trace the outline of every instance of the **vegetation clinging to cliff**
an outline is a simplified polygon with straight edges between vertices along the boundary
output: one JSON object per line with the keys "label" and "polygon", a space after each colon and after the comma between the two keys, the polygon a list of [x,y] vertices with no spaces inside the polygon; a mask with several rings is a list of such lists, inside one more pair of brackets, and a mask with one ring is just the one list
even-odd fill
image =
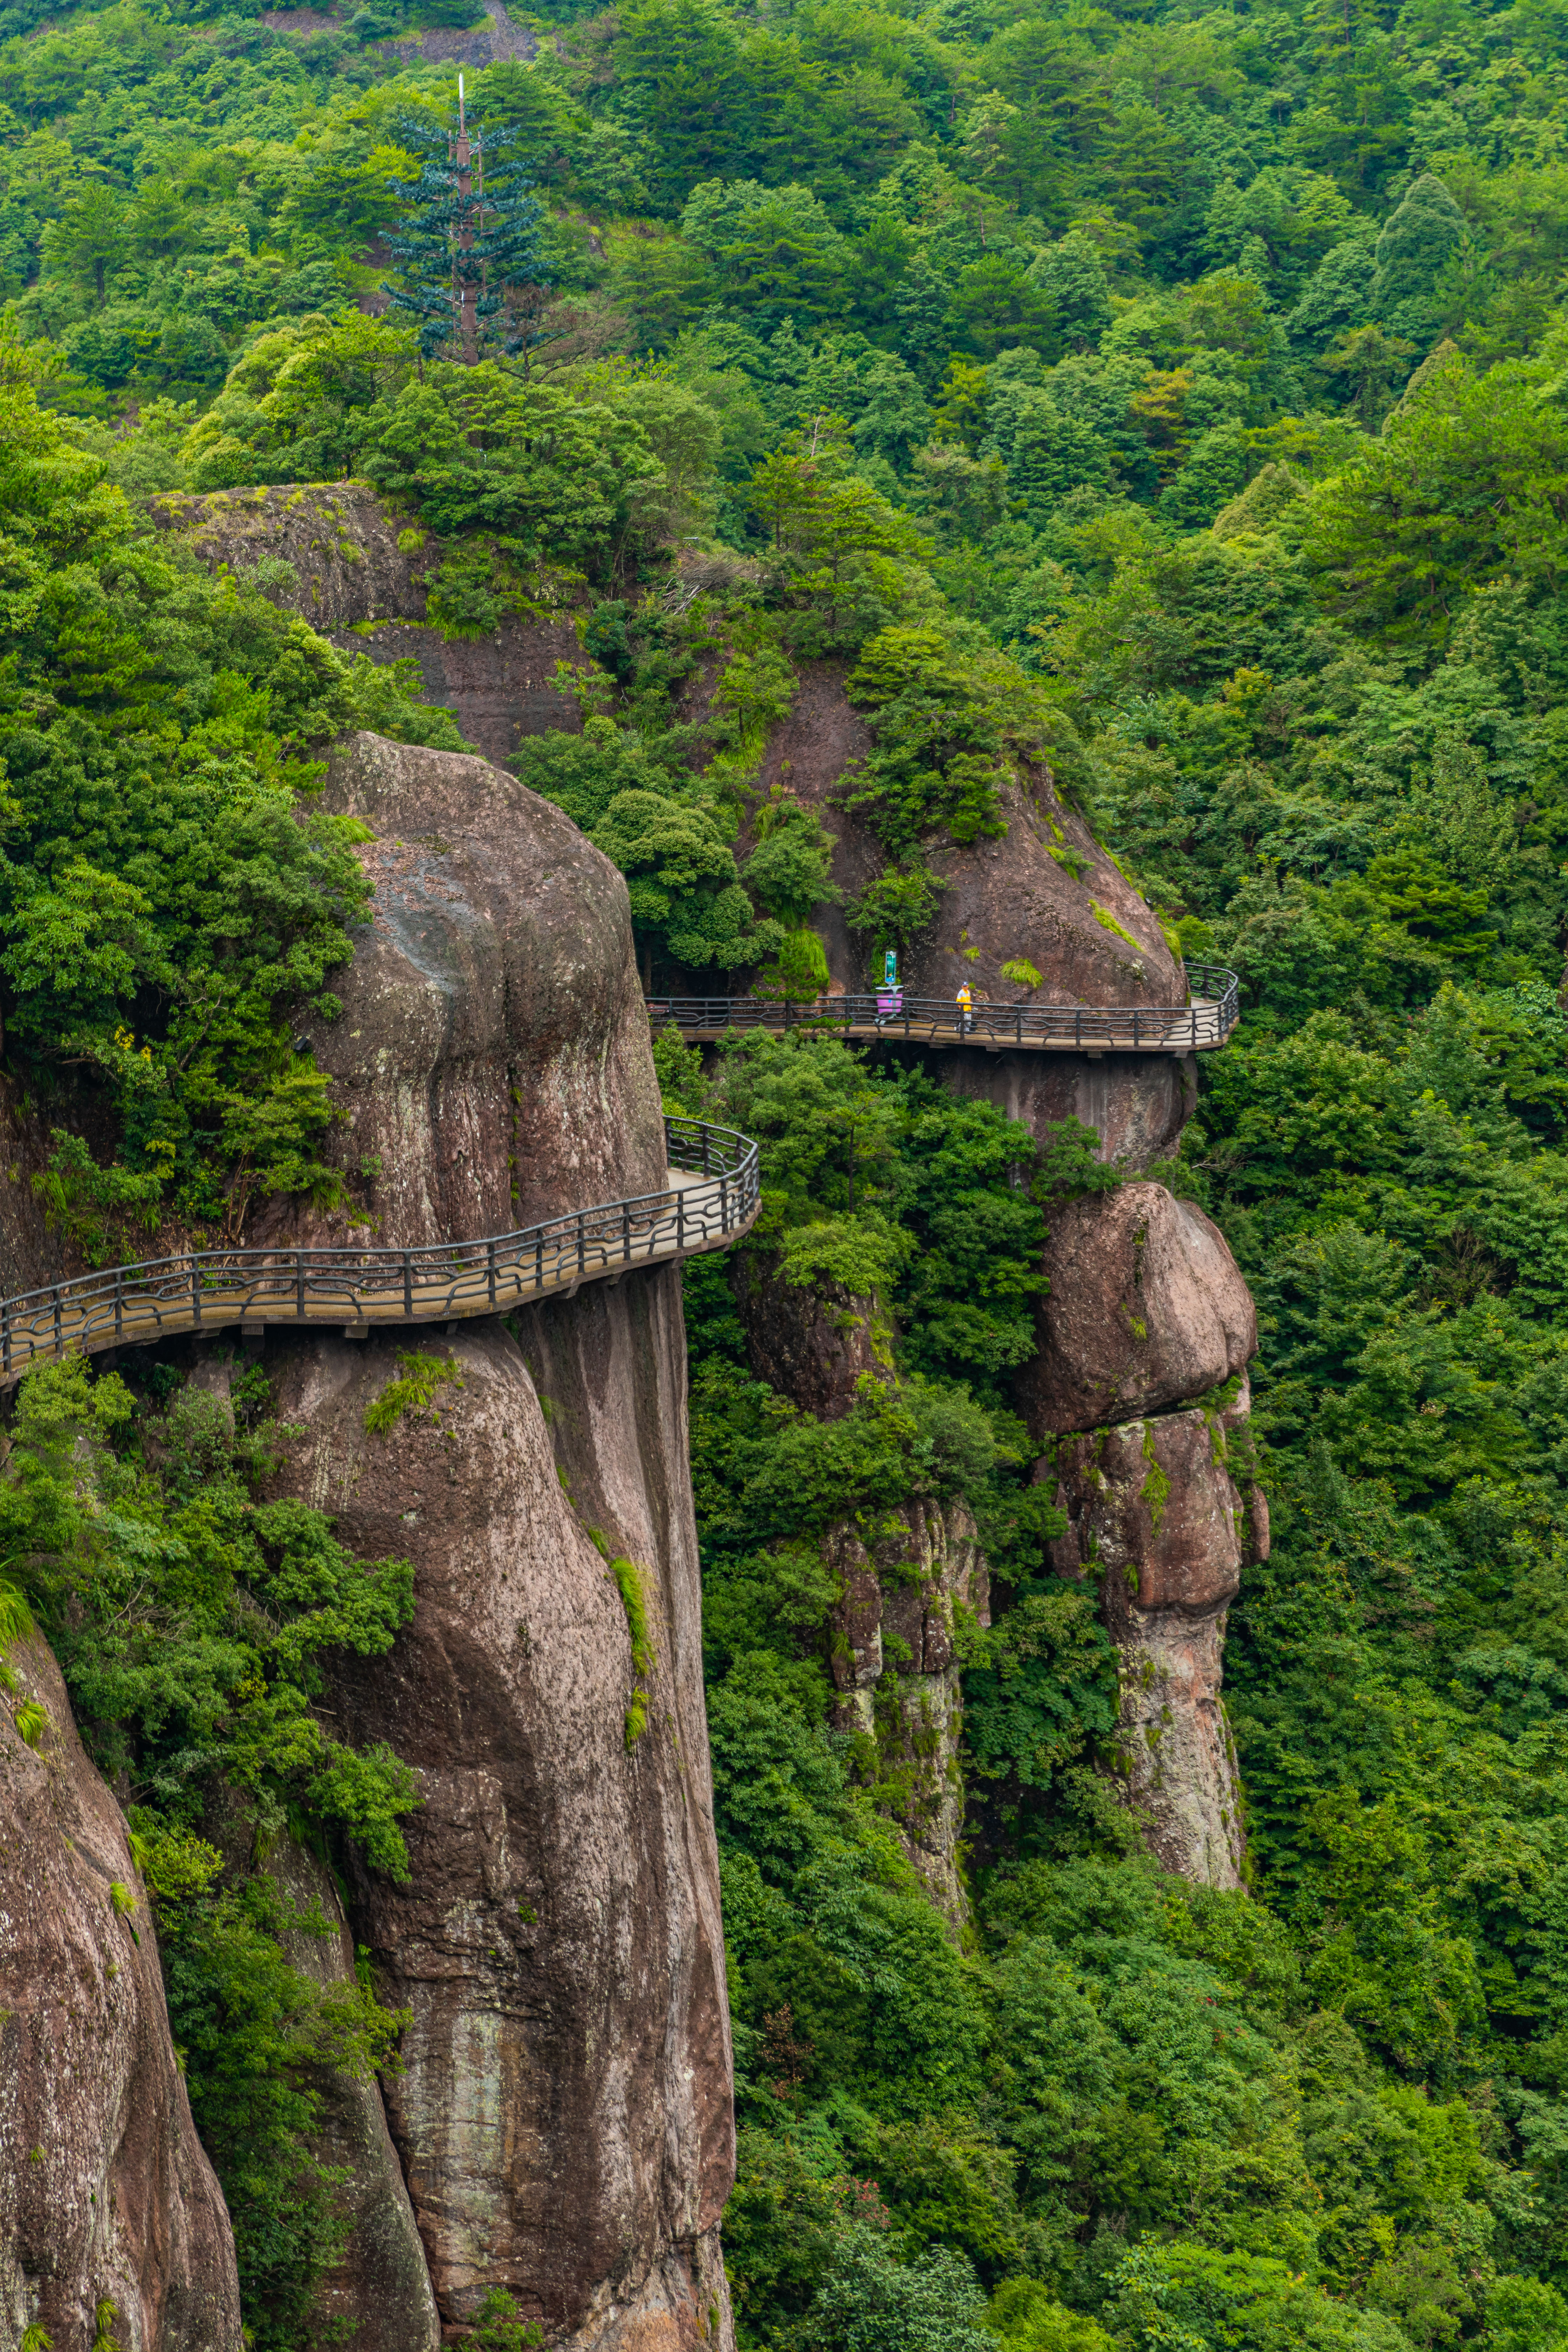
{"label": "vegetation clinging to cliff", "polygon": [[254,1498],[279,1442],[259,1370],[245,1374],[228,1400],[156,1366],[150,1393],[75,1360],[33,1370],[21,1386],[0,1486],[0,1549],[58,1655],[91,1754],[123,1793],[138,1868],[155,1906],[173,2023],[199,2130],[222,2179],[236,2235],[247,2322],[262,2352],[286,2352],[309,2325],[314,2284],[343,2244],[338,2176],[309,2154],[323,2063],[363,2074],[395,2063],[398,2021],[357,1983],[324,1990],[287,1959],[280,1937],[338,1931],[287,1899],[266,1872],[268,1847],[285,1832],[329,1852],[353,1846],[370,1867],[405,1876],[408,1860],[398,1820],[417,1803],[412,1775],[384,1743],[357,1749],[334,1738],[319,1713],[326,1655],[384,1654],[413,1612],[412,1571],[405,1560],[362,1561],[342,1549],[318,1511]]}

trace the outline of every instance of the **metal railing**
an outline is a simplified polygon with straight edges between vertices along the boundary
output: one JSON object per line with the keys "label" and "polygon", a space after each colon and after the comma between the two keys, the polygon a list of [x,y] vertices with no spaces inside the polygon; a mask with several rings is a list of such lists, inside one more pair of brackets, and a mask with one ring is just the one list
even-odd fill
{"label": "metal railing", "polygon": [[967,1042],[999,1048],[1169,1053],[1215,1047],[1224,1043],[1239,1018],[1237,976],[1223,968],[1194,961],[1184,967],[1188,1003],[1173,1007],[1105,1007],[976,1001],[966,1016],[952,1000],[913,997],[887,992],[825,996],[805,1003],[752,997],[651,997],[645,1000],[652,1028],[672,1026],[686,1034],[714,1037],[730,1029],[813,1030],[851,1036],[944,1044]]}
{"label": "metal railing", "polygon": [[582,1284],[723,1246],[752,1224],[759,1203],[759,1147],[742,1134],[690,1119],[665,1118],[668,1163],[683,1180],[660,1192],[599,1205],[490,1239],[409,1248],[239,1249],[192,1252],[69,1279],[0,1301],[0,1387],[13,1382],[36,1361],[155,1340],[173,1334],[250,1325],[317,1323],[350,1329],[501,1313],[542,1297],[571,1295]]}

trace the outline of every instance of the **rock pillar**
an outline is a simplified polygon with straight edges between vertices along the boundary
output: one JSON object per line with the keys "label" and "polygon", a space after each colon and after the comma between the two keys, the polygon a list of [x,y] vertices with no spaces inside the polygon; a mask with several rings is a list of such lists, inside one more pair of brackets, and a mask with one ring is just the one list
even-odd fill
{"label": "rock pillar", "polygon": [[1242,1884],[1244,1837],[1234,1753],[1220,1694],[1226,1615],[1246,1562],[1268,1556],[1268,1512],[1253,1475],[1245,1368],[1256,1348],[1256,1311],[1222,1235],[1202,1211],[1151,1182],[1136,1182],[1052,1210],[1045,1260],[1050,1288],[1039,1304],[1040,1348],[1021,1385],[1068,1529],[1051,1549],[1058,1572],[1098,1582],[1102,1617],[1121,1653],[1121,1708],[1111,1767],[1155,1856],[1165,1867],[1197,1881],[1231,1888]]}

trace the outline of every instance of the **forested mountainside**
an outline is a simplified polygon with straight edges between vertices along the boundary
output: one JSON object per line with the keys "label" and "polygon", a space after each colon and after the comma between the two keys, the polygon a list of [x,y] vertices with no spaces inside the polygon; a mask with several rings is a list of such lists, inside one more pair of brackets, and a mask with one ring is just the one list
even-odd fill
{"label": "forested mountainside", "polygon": [[[337,1149],[331,1034],[367,902],[363,825],[320,797],[325,747],[355,728],[441,751],[466,739],[394,625],[336,625],[328,574],[367,564],[346,482],[372,485],[422,609],[421,646],[556,640],[545,717],[511,764],[623,870],[646,979],[676,993],[862,985],[885,951],[1005,1002],[1034,1001],[1045,959],[1025,929],[932,949],[960,858],[1035,824],[1136,1003],[1178,1001],[1162,944],[1240,975],[1242,1026],[1199,1070],[1196,1115],[1152,1153],[949,1092],[931,1059],[865,1055],[827,1035],[658,1047],[668,1101],[763,1140],[764,1213],[734,1272],[712,1257],[685,1276],[708,1693],[742,2138],[723,2235],[740,2343],[756,2352],[1119,2352],[1568,2347],[1568,1050],[1562,1004],[1568,858],[1568,21],[1537,0],[1341,0],[1279,9],[943,0],[926,9],[667,0],[522,18],[460,1],[43,10],[0,13],[3,1083],[27,1149],[9,1175],[74,1266],[370,1217],[378,1171]],[[229,2204],[247,2326],[261,2352],[312,2346],[348,2225],[321,2138],[326,2070],[395,2074],[406,2018],[369,1961],[324,1987],[266,1850],[286,1833],[356,1885],[405,1875],[415,1785],[394,1745],[322,1725],[323,1663],[386,1655],[414,1606],[407,1562],[361,1559],[279,1473],[298,1440],[259,1367],[215,1403],[177,1361],[35,1372],[15,1403],[1,1501],[5,1639],[48,1634],[90,1751],[126,1807],[195,2123]],[[1049,1567],[1064,1523],[1022,1400],[1053,1215],[1136,1176],[1205,1207],[1259,1304],[1253,1427],[1275,1540],[1231,1609],[1226,1695],[1246,1809],[1246,1893],[1161,1874],[1113,1788],[1119,1661],[1089,1592]],[[992,1603],[953,1609],[963,1743],[921,1738],[894,1704],[840,1726],[845,1524],[873,1547],[913,1498],[984,1553]],[[444,320],[441,165],[459,73],[487,142],[501,309]],[[851,1402],[811,1411],[759,1374],[745,1311],[758,1282],[803,1297],[862,1362]],[[457,1362],[413,1356],[380,1426],[439,1430]],[[498,2284],[461,2339],[506,2351],[539,2332]],[[962,1823],[945,1908],[911,1857],[936,1817]],[[832,878],[839,820],[877,845],[852,888]],[[238,526],[306,513],[292,562]],[[12,1727],[37,1749],[45,1718],[17,1685]]]}

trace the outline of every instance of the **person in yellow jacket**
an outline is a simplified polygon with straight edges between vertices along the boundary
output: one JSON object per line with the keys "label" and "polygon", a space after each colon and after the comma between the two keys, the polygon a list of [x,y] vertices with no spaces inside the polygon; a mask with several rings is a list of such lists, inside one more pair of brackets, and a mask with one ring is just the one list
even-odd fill
{"label": "person in yellow jacket", "polygon": [[957,993],[958,1024],[961,1035],[969,1034],[973,1022],[973,1000],[969,984],[965,981]]}

